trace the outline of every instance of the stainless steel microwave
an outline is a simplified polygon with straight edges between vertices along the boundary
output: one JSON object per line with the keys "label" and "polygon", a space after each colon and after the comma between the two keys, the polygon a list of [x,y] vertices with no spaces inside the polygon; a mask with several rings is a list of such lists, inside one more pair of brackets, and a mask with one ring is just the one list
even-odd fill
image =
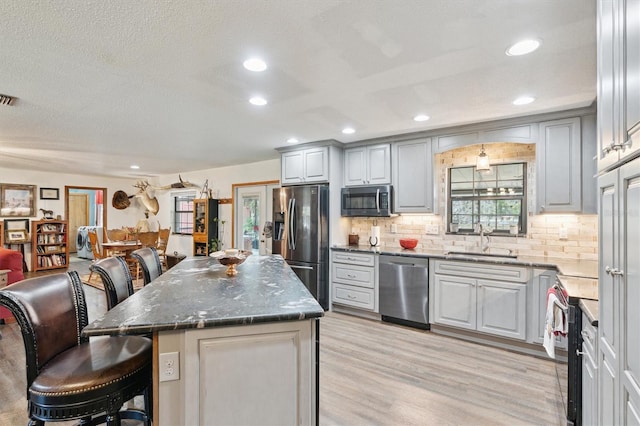
{"label": "stainless steel microwave", "polygon": [[392,213],[392,185],[381,185],[379,186],[359,186],[342,188],[341,195],[341,215],[348,217],[389,217]]}

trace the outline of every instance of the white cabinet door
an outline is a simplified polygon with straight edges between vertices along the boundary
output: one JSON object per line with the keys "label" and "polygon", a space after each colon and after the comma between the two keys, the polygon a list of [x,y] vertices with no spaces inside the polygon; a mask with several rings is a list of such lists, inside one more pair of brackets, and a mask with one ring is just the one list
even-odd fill
{"label": "white cabinet door", "polygon": [[618,297],[620,301],[619,319],[620,323],[620,334],[618,350],[620,351],[619,376],[622,385],[620,410],[620,420],[622,424],[637,424],[640,410],[640,308],[640,248],[640,159],[626,164],[619,169],[619,182],[618,259],[615,266],[619,271],[613,288],[618,290]]}
{"label": "white cabinet door", "polygon": [[619,294],[617,282],[617,278],[606,271],[616,267],[618,248],[618,171],[611,171],[598,179],[599,191],[599,288],[598,369],[600,378],[598,386],[599,409],[601,424],[618,424],[618,411],[613,401],[619,401],[617,386],[617,367],[619,347]]}
{"label": "white cabinet door", "polygon": [[472,330],[476,330],[476,280],[468,278],[442,275],[435,275],[434,283],[435,287],[434,294],[435,298],[434,309],[434,319],[436,323],[458,327]]}
{"label": "white cabinet door", "polygon": [[394,143],[392,156],[394,164],[393,169],[394,213],[433,213],[434,209],[433,160],[431,138],[412,141],[406,141]]}
{"label": "white cabinet door", "polygon": [[281,157],[281,184],[291,184],[300,183],[303,181],[304,173],[304,160],[302,151],[291,152],[283,153]]}
{"label": "white cabinet door", "polygon": [[624,114],[623,118],[625,123],[623,137],[624,146],[620,152],[620,157],[625,158],[629,157],[637,152],[640,148],[640,0],[625,0],[624,5],[624,34],[620,35],[620,39],[624,45],[624,66],[622,76],[622,83],[624,87]]}
{"label": "white cabinet door", "polygon": [[617,20],[613,0],[602,0],[597,2],[598,11],[597,71],[598,75],[597,94],[598,147],[597,152],[598,170],[602,171],[610,167],[618,161],[619,154],[617,150],[612,150],[611,146],[616,144],[620,136],[617,124],[620,113],[620,101],[618,92],[620,84],[618,77],[619,70],[614,61],[614,52],[617,48],[617,35],[614,28]]}
{"label": "white cabinet door", "polygon": [[308,149],[303,152],[304,156],[304,182],[308,183],[325,182],[329,180],[328,148],[324,147],[314,148]]}
{"label": "white cabinet door", "polygon": [[385,185],[391,183],[391,161],[390,144],[382,144],[380,145],[368,146],[366,155],[367,171],[367,184],[376,185]]}
{"label": "white cabinet door", "polygon": [[345,150],[344,155],[344,175],[345,177],[344,186],[354,186],[366,184],[366,151],[365,147],[359,147]]}
{"label": "white cabinet door", "polygon": [[487,280],[477,280],[477,287],[477,330],[495,335],[521,340],[526,340],[526,285]]}
{"label": "white cabinet door", "polygon": [[379,144],[381,145],[363,146],[354,148],[346,149],[344,157],[344,174],[345,178],[344,182],[344,186],[372,185],[385,185],[391,183],[391,161],[390,144]]}
{"label": "white cabinet door", "polygon": [[582,206],[581,157],[581,139],[580,118],[566,119],[540,123],[540,141],[536,146],[538,209],[539,213],[564,212],[581,212]]}
{"label": "white cabinet door", "polygon": [[284,185],[325,182],[329,180],[328,170],[329,172],[328,157],[329,157],[328,148],[324,147],[312,148],[296,151],[286,152],[281,155],[281,183]]}
{"label": "white cabinet door", "polygon": [[596,392],[596,372],[594,361],[589,353],[583,351],[582,362],[582,425],[587,426],[595,426],[598,424],[597,419],[597,401],[595,392]]}

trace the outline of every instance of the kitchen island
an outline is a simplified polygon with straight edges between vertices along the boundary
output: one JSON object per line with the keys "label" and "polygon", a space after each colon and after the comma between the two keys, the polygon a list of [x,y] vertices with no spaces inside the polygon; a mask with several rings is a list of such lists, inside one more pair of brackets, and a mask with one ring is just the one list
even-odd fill
{"label": "kitchen island", "polygon": [[189,257],[83,329],[84,335],[152,333],[154,346],[154,425],[190,424],[314,424],[317,418],[318,318],[324,315],[323,309],[280,256],[250,256],[238,269],[238,275],[230,277],[225,274],[226,268],[210,257]]}

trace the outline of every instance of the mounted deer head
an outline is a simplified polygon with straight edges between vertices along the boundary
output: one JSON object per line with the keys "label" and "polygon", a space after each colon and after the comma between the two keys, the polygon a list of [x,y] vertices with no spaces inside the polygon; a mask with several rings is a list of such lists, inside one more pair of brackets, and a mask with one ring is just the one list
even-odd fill
{"label": "mounted deer head", "polygon": [[155,215],[159,210],[159,204],[155,196],[153,189],[147,181],[139,181],[133,186],[139,189],[139,192],[130,197],[135,197],[140,199],[146,210]]}

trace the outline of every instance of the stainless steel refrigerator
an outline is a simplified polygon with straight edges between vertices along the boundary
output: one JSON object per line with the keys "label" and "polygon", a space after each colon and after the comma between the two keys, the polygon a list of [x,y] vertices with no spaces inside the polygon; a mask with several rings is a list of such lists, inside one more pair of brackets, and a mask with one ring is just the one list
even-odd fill
{"label": "stainless steel refrigerator", "polygon": [[306,185],[279,188],[273,189],[273,228],[272,253],[281,255],[325,310],[329,308],[329,190],[328,185]]}

